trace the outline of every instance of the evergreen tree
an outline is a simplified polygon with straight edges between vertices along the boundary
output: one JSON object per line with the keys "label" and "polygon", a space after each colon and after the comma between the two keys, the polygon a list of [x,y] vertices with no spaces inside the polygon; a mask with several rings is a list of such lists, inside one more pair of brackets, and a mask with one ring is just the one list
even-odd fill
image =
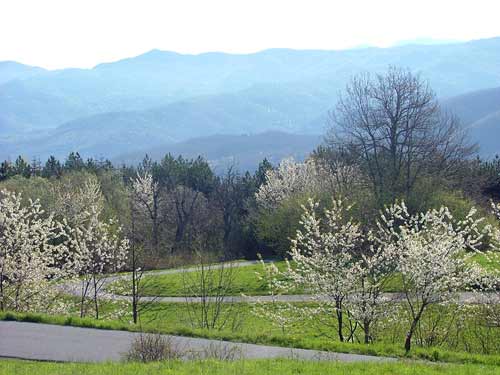
{"label": "evergreen tree", "polygon": [[31,175],[31,168],[30,164],[27,163],[22,156],[18,156],[14,164],[14,174],[17,175],[24,176],[22,177],[29,178]]}
{"label": "evergreen tree", "polygon": [[5,160],[0,165],[0,181],[5,180],[13,176],[14,175],[14,171],[12,165],[9,161]]}
{"label": "evergreen tree", "polygon": [[58,178],[61,177],[62,173],[62,167],[60,162],[54,156],[50,156],[45,165],[42,172],[42,176],[46,178],[54,177]]}
{"label": "evergreen tree", "polygon": [[63,168],[69,171],[79,171],[85,168],[85,164],[83,160],[78,152],[71,152],[66,160]]}

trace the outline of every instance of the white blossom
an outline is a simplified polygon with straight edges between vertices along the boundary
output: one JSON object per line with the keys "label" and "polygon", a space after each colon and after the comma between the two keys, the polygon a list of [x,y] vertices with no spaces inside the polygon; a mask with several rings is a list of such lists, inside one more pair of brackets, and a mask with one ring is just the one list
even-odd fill
{"label": "white blossom", "polygon": [[75,273],[81,276],[81,290],[80,315],[85,316],[85,304],[89,293],[92,293],[93,306],[95,317],[99,319],[99,292],[104,283],[107,273],[118,271],[124,266],[128,252],[129,242],[122,234],[122,230],[115,219],[103,220],[102,215],[104,198],[98,184],[91,178],[76,195],[76,202],[90,202],[83,212],[77,213],[77,220],[73,217],[67,223],[69,240],[67,245],[71,250],[72,267]]}
{"label": "white blossom", "polygon": [[302,163],[297,162],[292,158],[287,158],[282,160],[276,169],[271,169],[266,172],[266,182],[259,189],[256,194],[256,199],[259,206],[268,209],[276,208],[281,202],[294,195],[305,193],[314,193],[328,192],[332,194],[340,194],[344,188],[348,187],[355,182],[357,174],[354,167],[339,165],[332,169],[325,166],[311,158]]}
{"label": "white blossom", "polygon": [[403,203],[393,205],[385,210],[380,222],[378,240],[381,246],[385,246],[393,249],[394,254],[398,254],[398,271],[402,277],[403,289],[407,305],[412,321],[405,343],[405,349],[410,351],[411,339],[422,316],[430,304],[455,302],[457,294],[480,279],[480,268],[469,260],[479,250],[484,232],[489,229],[480,230],[481,218],[475,218],[476,209],[472,209],[464,220],[456,221],[448,208],[432,209],[426,212],[411,215]]}
{"label": "white blossom", "polygon": [[65,248],[62,238],[64,229],[54,220],[52,215],[46,217],[38,201],[30,201],[26,206],[22,205],[22,195],[3,190],[0,193],[0,309],[5,310],[45,312],[57,310],[59,312],[66,309],[66,304],[55,304],[56,289],[51,286],[68,273],[63,264]]}
{"label": "white blossom", "polygon": [[[308,207],[303,207],[304,211],[301,221],[301,226],[292,242],[287,270],[281,273],[271,265],[265,268],[266,272],[264,276],[271,279],[268,283],[270,290],[280,290],[303,289],[308,291],[318,307],[308,309],[308,315],[314,315],[334,312],[339,324],[339,339],[344,340],[342,320],[349,317],[359,323],[365,330],[365,341],[371,340],[370,326],[374,321],[387,314],[390,309],[385,308],[382,293],[383,287],[394,268],[394,257],[387,248],[380,246],[373,246],[364,254],[362,250],[367,239],[359,224],[348,218],[351,207],[345,205],[342,200],[333,200],[331,208],[324,211],[323,221],[317,216],[318,203],[309,200]],[[285,305],[279,310],[272,304],[266,306],[271,310],[267,316],[281,323],[289,319],[290,308]],[[262,310],[266,305],[262,304],[258,306]],[[353,331],[348,338],[353,339]]]}

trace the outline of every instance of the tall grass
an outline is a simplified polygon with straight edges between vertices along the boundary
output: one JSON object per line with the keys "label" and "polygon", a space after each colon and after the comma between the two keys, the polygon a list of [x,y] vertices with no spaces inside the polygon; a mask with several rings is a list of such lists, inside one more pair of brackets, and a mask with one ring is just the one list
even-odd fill
{"label": "tall grass", "polygon": [[124,375],[193,375],[197,374],[210,375],[290,375],[294,374],[315,375],[335,374],[356,375],[469,375],[477,374],[486,375],[500,374],[500,368],[496,367],[480,365],[464,365],[408,363],[347,363],[325,362],[312,362],[288,360],[255,360],[225,361],[208,360],[202,361],[184,361],[160,362],[144,364],[140,363],[113,363],[95,364],[38,362],[10,360],[0,360],[0,374],[33,375],[60,375],[64,374],[113,375],[117,374]]}

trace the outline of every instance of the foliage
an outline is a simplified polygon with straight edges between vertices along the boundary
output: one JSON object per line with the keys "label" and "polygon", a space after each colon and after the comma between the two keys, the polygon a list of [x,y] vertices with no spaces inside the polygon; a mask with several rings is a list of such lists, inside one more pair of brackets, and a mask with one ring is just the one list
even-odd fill
{"label": "foliage", "polygon": [[468,261],[473,251],[478,251],[485,233],[489,227],[480,232],[479,225],[482,220],[475,217],[476,211],[471,209],[464,220],[457,221],[446,207],[430,210],[424,213],[413,215],[409,214],[406,207],[403,203],[389,206],[382,215],[379,224],[380,233],[377,238],[378,242],[398,255],[397,262],[397,269],[402,276],[403,288],[406,298],[408,309],[412,319],[405,343],[405,350],[410,351],[412,337],[426,308],[432,303],[446,303],[452,301],[457,293],[480,279],[480,269],[475,264]]}
{"label": "foliage", "polygon": [[[317,214],[318,204],[310,200],[301,219],[301,227],[297,232],[289,253],[293,266],[289,265],[286,271],[282,272],[263,263],[265,275],[269,278],[268,285],[275,285],[280,292],[295,288],[307,289],[319,306],[307,314],[332,312],[336,315],[339,340],[344,341],[343,323],[346,316],[349,323],[355,322],[346,340],[352,340],[358,324],[363,330],[366,344],[373,339],[369,328],[382,318],[388,318],[391,314],[393,303],[384,298],[382,293],[395,276],[401,277],[402,287],[411,321],[405,344],[406,351],[410,350],[411,340],[425,311],[431,304],[452,302],[456,298],[456,293],[479,282],[483,271],[468,259],[480,248],[483,238],[491,235],[491,226],[479,227],[482,219],[475,217],[476,211],[472,209],[463,220],[456,220],[447,208],[435,209],[420,214],[410,215],[404,203],[391,205],[383,212],[375,230],[363,230],[359,224],[348,217],[350,208],[340,200],[334,200],[332,208],[325,209],[321,219]],[[282,326],[288,313],[285,308],[284,315],[273,311],[269,314]],[[260,303],[257,307],[258,314],[262,315],[262,308],[276,309],[274,305]],[[269,288],[274,293],[275,288]]]}

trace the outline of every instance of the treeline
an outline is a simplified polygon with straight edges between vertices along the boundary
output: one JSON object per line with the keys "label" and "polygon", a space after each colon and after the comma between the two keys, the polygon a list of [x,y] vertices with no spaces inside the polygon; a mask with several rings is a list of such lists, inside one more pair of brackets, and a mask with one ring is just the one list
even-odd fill
{"label": "treeline", "polygon": [[[265,181],[266,171],[273,167],[265,158],[254,173],[241,173],[231,166],[218,176],[204,158],[188,159],[167,154],[162,160],[154,161],[147,156],[138,166],[115,166],[108,160],[83,159],[76,151],[61,161],[51,156],[44,165],[30,163],[19,157],[13,164],[5,160],[1,165],[0,188],[21,193],[25,201],[38,199],[44,210],[53,213],[60,191],[79,191],[92,176],[97,177],[104,197],[104,216],[110,218],[116,217],[129,236],[140,238],[140,243],[149,254],[149,267],[159,267],[178,258],[188,258],[194,250],[203,250],[224,258],[255,257],[258,252],[265,251],[265,245],[260,244],[255,231],[254,215],[255,209],[255,193]],[[133,186],[137,179],[151,174],[155,188],[152,205],[140,213],[149,217],[136,220],[133,236],[131,227],[134,211]]]}
{"label": "treeline", "polygon": [[[228,258],[244,257],[253,258],[258,253],[273,255],[284,255],[297,228],[302,211],[301,206],[313,194],[326,204],[333,195],[340,193],[358,203],[355,212],[365,219],[378,211],[380,207],[365,181],[359,175],[341,176],[338,170],[338,151],[329,146],[320,146],[312,153],[308,162],[300,163],[289,159],[274,167],[265,158],[254,173],[242,172],[230,167],[222,174],[217,175],[204,158],[188,159],[166,155],[161,161],[154,161],[147,157],[137,166],[115,166],[108,160],[82,159],[78,153],[72,153],[62,162],[51,156],[42,168],[35,167],[20,157],[14,163],[2,162],[1,188],[22,193],[25,199],[39,199],[45,210],[50,211],[56,204],[54,190],[78,190],[90,176],[98,177],[105,199],[105,216],[117,218],[122,226],[130,228],[133,210],[130,191],[137,177],[150,173],[156,186],[148,219],[136,224],[136,230],[144,232],[136,235],[142,238],[148,237],[148,247],[156,262],[161,263],[173,255],[181,257],[200,247]],[[452,177],[428,176],[415,185],[415,198],[410,197],[409,206],[412,211],[419,211],[444,204],[456,211],[466,212],[472,205],[487,206],[489,200],[500,196],[500,158],[491,160],[469,159],[458,162]],[[316,166],[321,165],[325,175],[319,176],[311,168],[313,160]],[[279,196],[271,205],[272,193]],[[344,191],[340,191],[342,183]]]}
{"label": "treeline", "polygon": [[38,159],[34,158],[29,162],[20,156],[13,162],[6,160],[0,164],[0,181],[16,176],[21,176],[27,178],[36,176],[40,176],[45,178],[60,177],[65,173],[77,171],[88,171],[94,173],[115,169],[109,159],[97,159],[89,158],[85,161],[78,152],[71,152],[66,159],[62,162],[53,156],[50,156],[44,164]]}

